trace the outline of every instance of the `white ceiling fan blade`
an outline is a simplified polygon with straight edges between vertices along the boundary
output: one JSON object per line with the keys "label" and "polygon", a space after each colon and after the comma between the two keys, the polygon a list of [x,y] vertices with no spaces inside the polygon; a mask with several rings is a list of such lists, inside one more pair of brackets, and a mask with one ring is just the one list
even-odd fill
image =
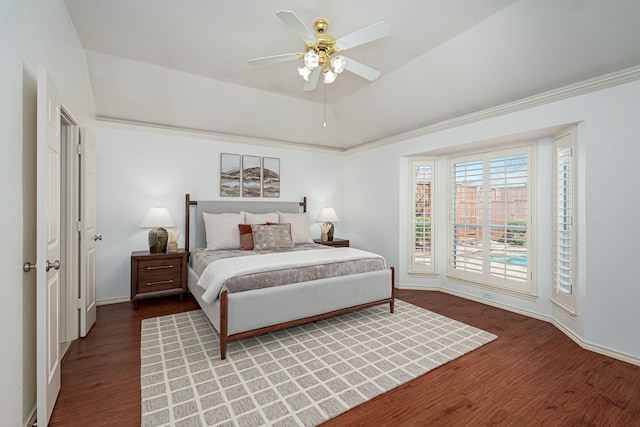
{"label": "white ceiling fan blade", "polygon": [[284,54],[271,56],[252,59],[247,62],[251,65],[261,65],[292,60],[301,58],[301,54],[297,53],[287,53],[289,54]]}
{"label": "white ceiling fan blade", "polygon": [[368,66],[361,63],[350,58],[345,58],[346,62],[345,69],[353,73],[370,81],[376,80],[380,76],[380,72]]}
{"label": "white ceiling fan blade", "polygon": [[390,35],[391,29],[386,23],[382,22],[377,23],[340,38],[336,40],[336,44],[340,49],[345,50],[382,38]]}
{"label": "white ceiling fan blade", "polygon": [[308,81],[306,81],[304,86],[303,91],[312,91],[316,88],[319,78],[322,73],[321,67],[316,67],[310,75]]}
{"label": "white ceiling fan blade", "polygon": [[286,10],[282,10],[275,13],[286,24],[297,34],[299,38],[308,43],[315,43],[316,39],[312,31],[304,25],[304,24],[297,16],[294,12]]}

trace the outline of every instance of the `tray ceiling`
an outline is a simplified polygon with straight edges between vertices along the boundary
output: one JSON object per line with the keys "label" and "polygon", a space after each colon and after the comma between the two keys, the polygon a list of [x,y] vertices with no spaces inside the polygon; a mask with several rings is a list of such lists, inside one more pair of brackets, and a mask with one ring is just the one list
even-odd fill
{"label": "tray ceiling", "polygon": [[[344,150],[584,80],[640,64],[640,2],[633,0],[606,2],[599,0],[496,0],[316,1],[126,0],[64,0],[85,51],[98,118],[190,130],[232,137]],[[379,80],[369,82],[345,71],[330,85],[319,84],[314,92],[303,92],[303,80],[297,75],[297,61],[259,66],[248,66],[247,59],[304,50],[304,45],[274,13],[280,10],[293,10],[310,28],[317,17],[329,20],[331,34],[337,38],[382,20],[391,27],[391,36],[349,50],[349,57],[382,71]]]}

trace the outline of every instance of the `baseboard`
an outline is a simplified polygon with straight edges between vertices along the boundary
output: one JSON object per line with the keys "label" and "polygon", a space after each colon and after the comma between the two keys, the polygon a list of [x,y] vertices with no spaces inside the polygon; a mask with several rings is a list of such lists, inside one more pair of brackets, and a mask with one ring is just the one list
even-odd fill
{"label": "baseboard", "polygon": [[588,342],[583,339],[574,333],[559,322],[555,321],[552,317],[543,315],[539,313],[524,310],[508,305],[480,298],[463,292],[446,289],[436,286],[429,287],[409,285],[399,285],[398,289],[418,290],[437,291],[501,309],[519,314],[550,323],[557,328],[583,349],[590,351],[635,365],[640,367],[640,358],[635,356],[620,352]]}
{"label": "baseboard", "polygon": [[599,354],[616,359],[638,366],[640,366],[640,358],[635,356],[620,352],[604,347],[588,342],[584,340],[563,325],[563,324],[552,319],[551,323],[557,328],[571,339],[582,348],[589,351],[592,351]]}
{"label": "baseboard", "polygon": [[440,288],[438,291],[451,295],[470,300],[487,305],[536,319],[547,322],[551,322],[551,317],[536,312],[525,310],[506,304],[501,303],[491,300],[489,300],[469,294],[463,292]]}
{"label": "baseboard", "polygon": [[432,286],[416,285],[398,284],[397,289],[412,290],[416,290],[437,291],[441,291],[441,288],[438,286]]}
{"label": "baseboard", "polygon": [[480,303],[498,308],[540,320],[550,322],[551,318],[538,313],[520,309],[515,307],[482,298],[462,292],[443,288],[439,286],[427,286],[407,285],[399,284],[398,289],[435,291],[444,293]]}
{"label": "baseboard", "polygon": [[26,427],[32,427],[37,426],[37,405],[32,408],[31,413],[31,414],[28,419],[24,425]]}
{"label": "baseboard", "polygon": [[98,306],[114,304],[128,302],[132,301],[131,300],[131,299],[127,297],[122,298],[111,299],[96,301],[96,305]]}

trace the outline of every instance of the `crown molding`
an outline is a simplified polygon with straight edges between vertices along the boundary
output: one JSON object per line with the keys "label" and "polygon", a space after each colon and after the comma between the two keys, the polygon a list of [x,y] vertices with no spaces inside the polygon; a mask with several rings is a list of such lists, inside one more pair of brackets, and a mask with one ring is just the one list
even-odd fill
{"label": "crown molding", "polygon": [[292,149],[309,151],[326,152],[336,154],[351,154],[399,142],[440,131],[457,127],[546,104],[638,80],[640,80],[640,65],[611,73],[507,103],[432,124],[397,134],[345,148],[336,148],[310,144],[304,144],[246,136],[220,133],[203,129],[184,127],[98,115],[95,119],[98,125],[108,127],[150,131],[163,134],[210,139],[217,141]]}
{"label": "crown molding", "polygon": [[285,141],[222,133],[203,129],[177,126],[151,122],[132,120],[108,116],[97,115],[95,118],[96,125],[109,128],[124,129],[135,131],[144,131],[167,135],[214,140],[220,142],[228,142],[232,143],[292,149],[308,151],[315,151],[337,153],[345,152],[343,148],[337,148],[315,145],[289,142]]}
{"label": "crown molding", "polygon": [[353,153],[399,142],[432,133],[468,124],[554,102],[615,86],[635,81],[640,79],[640,66],[635,66],[623,70],[607,74],[521,99],[443,121],[412,130],[376,140],[371,141],[348,148],[344,152]]}

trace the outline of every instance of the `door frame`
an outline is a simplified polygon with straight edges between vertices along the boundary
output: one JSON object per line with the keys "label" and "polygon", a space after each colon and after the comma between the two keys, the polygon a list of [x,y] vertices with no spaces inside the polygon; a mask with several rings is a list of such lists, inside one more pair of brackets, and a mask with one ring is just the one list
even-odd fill
{"label": "door frame", "polygon": [[61,148],[64,158],[61,172],[64,188],[64,195],[61,201],[63,219],[64,259],[64,301],[61,300],[61,319],[60,344],[68,344],[79,338],[79,329],[80,316],[78,304],[80,280],[79,265],[80,249],[79,220],[80,198],[79,186],[82,178],[79,172],[80,164],[79,155],[80,129],[77,121],[63,104],[61,110],[61,136]]}

